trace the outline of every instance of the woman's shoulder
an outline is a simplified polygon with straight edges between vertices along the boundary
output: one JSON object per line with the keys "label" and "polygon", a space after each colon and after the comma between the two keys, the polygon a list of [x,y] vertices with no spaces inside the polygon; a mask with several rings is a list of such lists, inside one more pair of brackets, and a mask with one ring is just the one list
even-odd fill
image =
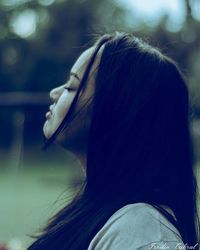
{"label": "woman's shoulder", "polygon": [[89,246],[88,250],[99,249],[103,250],[112,249],[128,249],[136,249],[142,246],[147,245],[154,242],[172,242],[176,243],[181,242],[181,237],[179,233],[175,227],[155,208],[149,204],[140,202],[142,203],[129,204],[124,206],[115,212],[108,220],[102,228],[96,235],[91,242]]}

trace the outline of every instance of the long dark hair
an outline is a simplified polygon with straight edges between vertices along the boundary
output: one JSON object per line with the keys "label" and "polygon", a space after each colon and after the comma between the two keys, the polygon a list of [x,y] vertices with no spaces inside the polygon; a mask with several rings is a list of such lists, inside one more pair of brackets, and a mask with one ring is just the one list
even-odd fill
{"label": "long dark hair", "polygon": [[[183,76],[175,62],[147,43],[131,34],[121,33],[116,33],[102,36],[96,44],[96,49],[85,72],[80,88],[87,84],[87,80],[91,67],[102,44],[104,47],[96,77],[94,95],[92,99],[93,110],[91,120],[87,155],[86,178],[79,191],[70,203],[49,220],[48,224],[42,231],[35,241],[27,250],[86,250],[91,240],[113,213],[123,206],[139,202],[145,202],[155,207],[177,228],[181,235],[183,242],[193,246],[199,242],[199,219],[197,209],[197,200],[198,194],[197,183],[194,171],[194,161],[193,146],[191,137],[189,95],[187,86]],[[62,131],[67,128],[67,116],[50,142]],[[176,216],[175,220],[160,204],[170,207]],[[74,103],[78,100],[77,96]]]}

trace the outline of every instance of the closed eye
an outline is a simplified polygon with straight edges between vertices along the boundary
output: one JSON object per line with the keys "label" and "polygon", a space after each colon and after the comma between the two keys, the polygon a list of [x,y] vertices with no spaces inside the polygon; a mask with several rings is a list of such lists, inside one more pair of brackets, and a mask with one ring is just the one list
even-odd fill
{"label": "closed eye", "polygon": [[63,88],[69,91],[73,91],[74,89],[69,87],[65,87]]}

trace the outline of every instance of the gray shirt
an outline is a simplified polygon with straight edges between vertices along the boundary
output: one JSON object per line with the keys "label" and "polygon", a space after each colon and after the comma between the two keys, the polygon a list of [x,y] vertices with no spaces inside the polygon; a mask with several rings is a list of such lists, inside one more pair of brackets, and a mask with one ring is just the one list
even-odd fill
{"label": "gray shirt", "polygon": [[[177,249],[186,250],[180,234],[176,228],[156,209],[150,205],[146,203],[136,203],[134,204],[129,204],[123,207],[118,210],[112,215],[101,229],[95,236],[90,243],[87,250],[144,250],[151,249],[156,250],[160,249],[165,250],[173,250]],[[176,219],[171,209],[164,207],[166,209],[172,214],[172,216]]]}

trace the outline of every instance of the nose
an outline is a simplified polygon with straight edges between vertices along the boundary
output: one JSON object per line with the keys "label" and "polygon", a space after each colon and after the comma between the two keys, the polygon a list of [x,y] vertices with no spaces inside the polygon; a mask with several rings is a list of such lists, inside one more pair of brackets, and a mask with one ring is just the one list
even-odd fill
{"label": "nose", "polygon": [[51,90],[49,95],[51,100],[54,102],[57,102],[59,98],[63,91],[63,87],[61,86],[59,87],[57,87]]}

